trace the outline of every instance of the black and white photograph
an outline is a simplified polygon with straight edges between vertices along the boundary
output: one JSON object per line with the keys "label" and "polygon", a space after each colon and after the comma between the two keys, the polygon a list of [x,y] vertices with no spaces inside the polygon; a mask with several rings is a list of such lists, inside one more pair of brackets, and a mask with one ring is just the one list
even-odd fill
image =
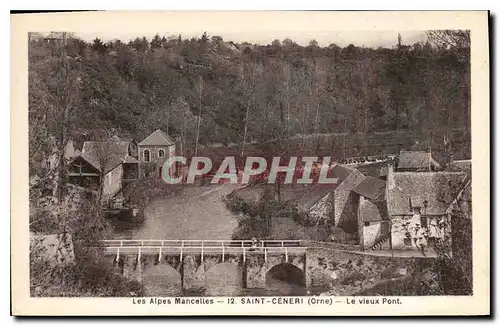
{"label": "black and white photograph", "polygon": [[475,41],[469,28],[431,29],[394,28],[385,30],[365,28],[318,32],[306,30],[253,32],[223,31],[199,24],[196,30],[166,29],[161,26],[148,32],[134,31],[64,29],[30,30],[27,35],[27,105],[28,131],[27,162],[29,187],[29,226],[29,280],[30,298],[127,298],[129,305],[152,304],[253,305],[268,304],[301,305],[370,304],[401,305],[406,297],[475,296],[473,234],[477,216],[473,217],[472,166],[481,163],[472,158],[472,114],[488,115],[489,107],[477,108],[471,103],[471,49]]}

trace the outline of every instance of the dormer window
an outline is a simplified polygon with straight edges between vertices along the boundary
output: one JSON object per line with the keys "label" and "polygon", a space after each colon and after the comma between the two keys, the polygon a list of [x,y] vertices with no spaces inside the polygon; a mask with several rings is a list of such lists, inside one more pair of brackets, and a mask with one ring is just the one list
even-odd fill
{"label": "dormer window", "polygon": [[146,149],[143,154],[144,156],[144,161],[146,162],[150,162],[150,151]]}
{"label": "dormer window", "polygon": [[165,155],[165,151],[163,149],[159,149],[161,150],[158,150],[158,157],[164,157]]}

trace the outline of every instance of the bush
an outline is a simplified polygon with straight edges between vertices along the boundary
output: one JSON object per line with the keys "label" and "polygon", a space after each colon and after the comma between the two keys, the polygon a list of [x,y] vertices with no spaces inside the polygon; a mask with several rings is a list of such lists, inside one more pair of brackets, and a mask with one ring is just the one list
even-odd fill
{"label": "bush", "polygon": [[30,220],[34,220],[30,226],[30,231],[45,234],[59,234],[63,232],[71,233],[75,257],[74,264],[56,265],[50,264],[44,253],[45,247],[34,245],[30,246],[30,287],[32,296],[130,296],[132,292],[139,296],[142,292],[142,286],[136,282],[126,280],[122,276],[115,273],[113,264],[105,258],[99,243],[109,235],[110,227],[109,223],[100,209],[100,205],[97,205],[93,202],[89,201],[80,206],[78,210],[60,209],[54,206],[51,216],[44,210],[31,210]]}

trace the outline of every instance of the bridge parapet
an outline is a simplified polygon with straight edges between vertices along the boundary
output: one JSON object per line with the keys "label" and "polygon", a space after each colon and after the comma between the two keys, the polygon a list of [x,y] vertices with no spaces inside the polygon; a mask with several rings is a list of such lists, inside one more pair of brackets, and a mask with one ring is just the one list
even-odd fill
{"label": "bridge parapet", "polygon": [[157,254],[160,262],[163,255],[180,255],[182,261],[183,255],[201,255],[202,262],[205,255],[222,255],[222,262],[226,255],[242,255],[245,262],[247,254],[255,253],[262,254],[267,262],[267,255],[285,255],[288,260],[288,254],[304,254],[306,250],[306,246],[299,240],[265,240],[261,241],[257,244],[251,240],[104,240],[105,253],[109,255],[116,255],[117,262],[121,255],[138,255],[138,261],[143,254]]}

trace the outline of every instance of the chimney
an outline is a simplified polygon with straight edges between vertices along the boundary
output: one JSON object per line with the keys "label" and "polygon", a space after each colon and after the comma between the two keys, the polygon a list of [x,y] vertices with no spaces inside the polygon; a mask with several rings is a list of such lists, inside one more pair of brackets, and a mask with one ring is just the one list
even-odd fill
{"label": "chimney", "polygon": [[394,166],[392,162],[389,162],[387,168],[387,181],[388,189],[390,190],[395,188],[394,171]]}

